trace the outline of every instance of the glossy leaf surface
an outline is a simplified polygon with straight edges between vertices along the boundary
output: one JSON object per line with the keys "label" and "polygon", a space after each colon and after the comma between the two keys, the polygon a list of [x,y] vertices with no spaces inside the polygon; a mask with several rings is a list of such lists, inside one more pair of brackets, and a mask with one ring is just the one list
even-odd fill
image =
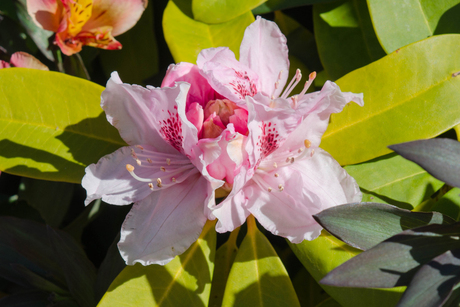
{"label": "glossy leaf surface", "polygon": [[397,307],[408,306],[441,306],[447,299],[451,293],[455,285],[460,282],[460,250],[456,250],[454,251],[448,251],[429,262],[421,267],[414,276],[408,287],[397,306]]}
{"label": "glossy leaf surface", "polygon": [[226,22],[243,14],[257,7],[261,4],[267,0],[222,0],[218,1],[212,0],[193,0],[192,3],[192,9],[193,15],[195,20],[208,24],[215,24],[222,23]]}
{"label": "glossy leaf surface", "polygon": [[250,216],[247,221],[248,225],[248,231],[239,249],[231,269],[227,282],[222,306],[292,306],[300,306],[299,302],[290,279],[283,264],[268,240],[257,228],[254,218]]}
{"label": "glossy leaf surface", "polygon": [[449,139],[432,139],[428,140],[421,140],[388,146],[393,150],[405,158],[418,164],[439,180],[443,181],[452,186],[460,187],[460,142]]}
{"label": "glossy leaf surface", "polygon": [[[359,254],[360,251],[342,242],[323,230],[323,234],[313,241],[304,241],[299,244],[288,243],[298,258],[314,278],[317,281],[321,280],[327,273],[343,263]],[[380,307],[395,306],[404,288],[385,289],[355,289],[325,286],[321,285],[328,294],[342,306],[347,307],[366,307],[371,306]]]}
{"label": "glossy leaf surface", "polygon": [[254,15],[249,11],[227,22],[213,25],[209,25],[192,19],[182,12],[174,2],[170,1],[165,9],[163,17],[163,29],[166,41],[171,52],[174,58],[175,62],[185,62],[196,63],[197,56],[202,49],[225,46],[230,48],[235,54],[238,60],[239,55],[239,48],[243,37],[244,31],[248,25],[254,21]]}
{"label": "glossy leaf surface", "polygon": [[383,57],[385,54],[378,41],[373,30],[368,10],[365,1],[353,0],[343,0],[341,1],[314,5],[313,15],[315,35],[317,42],[319,55],[322,63],[325,69],[332,80],[335,80],[356,69],[364,66]]}
{"label": "glossy leaf surface", "polygon": [[407,230],[394,236],[353,258],[335,269],[319,282],[328,285],[347,287],[378,287],[389,288],[399,286],[408,285],[415,273],[418,267],[429,262],[435,257],[440,255],[449,250],[453,249],[460,248],[460,244],[458,238],[459,225],[430,225],[411,230]]}
{"label": "glossy leaf surface", "polygon": [[362,250],[366,250],[387,239],[405,230],[423,226],[430,224],[452,224],[456,221],[447,216],[444,216],[438,212],[413,212],[389,205],[376,203],[355,203],[332,207],[314,215],[315,220],[319,223],[330,233],[341,240],[354,247]]}
{"label": "glossy leaf surface", "polygon": [[455,73],[460,70],[460,59],[457,48],[460,43],[460,35],[444,35],[432,37],[408,46],[362,68],[355,70],[337,81],[342,91],[363,92],[365,104],[362,108],[352,103],[339,114],[333,115],[329,126],[323,137],[321,147],[325,149],[341,164],[353,164],[369,160],[390,152],[386,146],[416,139],[431,138],[451,128],[460,122],[460,108],[458,108],[458,98],[460,94],[460,78]]}
{"label": "glossy leaf surface", "polygon": [[216,234],[213,222],[208,221],[204,228],[200,237],[187,251],[164,266],[158,265],[143,266],[139,264],[128,266],[117,276],[97,306],[117,306],[121,301],[126,306],[140,307],[145,306],[179,306],[186,302],[190,306],[206,306],[209,299],[215,254]]}
{"label": "glossy leaf surface", "polygon": [[460,23],[458,19],[460,12],[460,1],[456,0],[438,0],[435,2],[428,0],[408,0],[404,1],[394,0],[367,0],[373,23],[375,29],[380,42],[387,53],[390,53],[401,47],[426,38],[435,34],[456,33],[460,33]]}
{"label": "glossy leaf surface", "polygon": [[460,216],[460,188],[453,188],[440,198],[434,205],[432,209],[433,211],[437,211],[447,215],[454,219],[458,221]]}
{"label": "glossy leaf surface", "polygon": [[355,165],[345,166],[346,171],[357,181],[363,194],[362,202],[375,202],[392,204],[402,208],[411,210],[423,201],[427,199],[444,184],[430,175],[423,169],[417,165],[395,154],[390,154],[368,162]]}
{"label": "glossy leaf surface", "polygon": [[100,97],[103,87],[91,82],[59,73],[20,68],[0,69],[0,82],[2,86],[0,93],[0,130],[3,137],[0,141],[0,170],[13,174],[41,179],[79,183],[84,173],[85,165],[96,162],[104,155],[114,151],[125,144],[118,135],[118,131],[108,123],[100,107]]}

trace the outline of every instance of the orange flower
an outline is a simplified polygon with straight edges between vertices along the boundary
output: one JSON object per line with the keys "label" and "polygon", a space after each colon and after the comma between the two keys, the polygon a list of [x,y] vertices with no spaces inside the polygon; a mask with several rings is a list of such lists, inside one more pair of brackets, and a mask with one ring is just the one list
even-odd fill
{"label": "orange flower", "polygon": [[147,0],[27,0],[27,5],[28,11],[35,23],[46,30],[52,31],[56,33],[55,42],[61,49],[64,54],[71,55],[80,51],[83,45],[112,50],[121,49],[121,44],[113,37],[123,33],[133,27],[139,19],[147,5]]}

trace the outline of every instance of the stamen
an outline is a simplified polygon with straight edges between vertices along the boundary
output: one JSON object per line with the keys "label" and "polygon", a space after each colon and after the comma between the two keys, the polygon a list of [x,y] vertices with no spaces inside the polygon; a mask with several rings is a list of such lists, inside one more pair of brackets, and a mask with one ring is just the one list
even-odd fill
{"label": "stamen", "polygon": [[298,151],[299,154],[302,153],[303,149],[301,148],[299,148]]}
{"label": "stamen", "polygon": [[167,165],[169,166],[171,162],[171,161],[168,157],[166,160]]}
{"label": "stamen", "polygon": [[148,185],[151,190],[153,191],[154,190],[153,185],[154,184],[150,183]]}
{"label": "stamen", "polygon": [[133,148],[131,148],[131,155],[135,160],[138,159],[138,158]]}
{"label": "stamen", "polygon": [[138,159],[136,159],[136,163],[140,166],[141,166],[141,161]]}
{"label": "stamen", "polygon": [[172,177],[171,181],[172,179],[172,182],[176,182],[176,178]]}
{"label": "stamen", "polygon": [[274,169],[275,168],[277,168],[277,163],[275,161],[273,164]]}
{"label": "stamen", "polygon": [[312,157],[315,151],[313,148],[310,155]]}
{"label": "stamen", "polygon": [[291,103],[291,108],[295,109],[298,101],[298,95],[293,96],[291,97],[292,105]]}
{"label": "stamen", "polygon": [[272,190],[272,188],[270,187],[268,187],[268,192],[271,192]]}
{"label": "stamen", "polygon": [[274,85],[274,89],[271,95],[271,99],[275,99],[275,96],[274,95],[276,90],[278,89],[280,80],[281,80],[282,75],[282,71],[280,71],[278,77],[278,78]]}
{"label": "stamen", "polygon": [[298,100],[302,99],[302,98],[312,83],[316,77],[316,72],[312,72],[309,76],[309,80],[305,83],[304,89],[302,91],[298,96],[299,96]]}
{"label": "stamen", "polygon": [[159,178],[157,178],[157,187],[161,188],[162,186],[162,180]]}
{"label": "stamen", "polygon": [[160,167],[160,170],[164,172],[166,172],[166,171],[165,167],[161,166],[163,167]]}
{"label": "stamen", "polygon": [[307,139],[305,139],[304,142],[304,144],[306,148],[310,148],[311,144],[311,142]]}
{"label": "stamen", "polygon": [[135,147],[141,149],[139,150],[144,150],[144,148],[140,145],[135,145]]}
{"label": "stamen", "polygon": [[281,183],[278,187],[279,191],[283,191],[284,189],[283,185]]}
{"label": "stamen", "polygon": [[131,175],[136,179],[139,181],[144,182],[152,182],[152,180],[151,179],[143,178],[142,178],[138,176],[134,173],[134,169],[135,169],[132,165],[128,164],[127,163],[126,168]]}
{"label": "stamen", "polygon": [[151,164],[154,162],[149,158],[147,158],[146,161]]}
{"label": "stamen", "polygon": [[275,177],[279,177],[279,174],[277,173],[274,174]]}
{"label": "stamen", "polygon": [[126,168],[128,171],[129,172],[133,172],[135,168],[131,165],[130,164],[126,164]]}
{"label": "stamen", "polygon": [[302,75],[300,69],[297,69],[295,75],[286,88],[284,92],[280,97],[286,99],[292,91],[297,85],[300,81],[302,77]]}
{"label": "stamen", "polygon": [[287,157],[286,159],[286,163],[293,163],[294,161],[294,157]]}

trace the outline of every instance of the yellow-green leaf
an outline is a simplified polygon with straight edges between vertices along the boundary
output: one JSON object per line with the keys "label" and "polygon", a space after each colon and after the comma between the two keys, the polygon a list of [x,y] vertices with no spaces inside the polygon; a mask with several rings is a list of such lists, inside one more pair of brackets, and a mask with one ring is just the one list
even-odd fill
{"label": "yellow-green leaf", "polygon": [[218,0],[220,1],[212,0],[192,0],[192,9],[193,15],[195,20],[200,21],[204,23],[210,24],[214,24],[226,22],[243,14],[257,7],[263,3],[268,0]]}
{"label": "yellow-green leaf", "polygon": [[460,42],[460,35],[453,34],[432,37],[405,47],[379,60],[348,74],[337,81],[342,91],[364,92],[364,108],[352,103],[339,114],[333,115],[329,126],[323,137],[321,147],[328,151],[342,165],[363,162],[390,152],[388,145],[419,139],[432,138],[460,123],[460,110],[459,106],[460,88],[460,60],[458,49]]}
{"label": "yellow-green leaf", "polygon": [[207,306],[211,288],[211,283],[214,266],[214,262],[216,242],[216,233],[214,229],[215,222],[208,221],[205,226],[199,239],[183,254],[174,258],[171,262],[164,266],[158,265],[143,266],[139,264],[128,266],[117,276],[99,303],[97,307],[128,306],[136,307],[169,306]]}
{"label": "yellow-green leaf", "polygon": [[197,56],[202,49],[225,46],[230,48],[235,54],[238,59],[239,56],[239,49],[246,27],[254,21],[254,17],[250,11],[226,22],[218,24],[210,25],[194,20],[189,17],[180,10],[173,1],[169,1],[163,16],[163,28],[165,39],[172,54],[176,62],[185,62],[196,63]]}
{"label": "yellow-green leaf", "polygon": [[292,284],[287,272],[278,256],[268,240],[257,228],[254,217],[250,216],[247,221],[248,229],[246,236],[241,244],[230,272],[227,282],[222,306],[246,306],[250,307],[267,306],[300,306]]}
{"label": "yellow-green leaf", "polygon": [[411,210],[423,201],[427,199],[443,185],[443,182],[439,181],[418,165],[395,154],[390,154],[375,160],[360,164],[347,166],[345,168],[348,173],[357,181],[363,194],[363,202],[372,202],[392,204],[402,208]]}
{"label": "yellow-green leaf", "polygon": [[114,151],[125,144],[119,135],[117,130],[108,123],[100,106],[100,97],[103,87],[89,81],[59,73],[21,68],[0,69],[0,170],[17,175],[41,179],[79,183],[84,173],[84,168],[89,164],[97,161],[104,155]]}
{"label": "yellow-green leaf", "polygon": [[[304,241],[299,244],[295,244],[289,243],[293,251],[317,282],[333,269],[358,254],[360,251],[349,246],[330,235],[324,230],[321,236],[312,241]],[[403,287],[388,289],[363,289],[334,287],[321,285],[328,294],[343,307],[366,307],[370,306],[377,307],[384,307],[395,306],[405,288]]]}

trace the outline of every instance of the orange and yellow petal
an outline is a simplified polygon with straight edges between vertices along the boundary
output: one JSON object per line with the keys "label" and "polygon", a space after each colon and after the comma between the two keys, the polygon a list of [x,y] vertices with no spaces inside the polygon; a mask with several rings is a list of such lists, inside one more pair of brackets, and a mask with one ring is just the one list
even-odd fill
{"label": "orange and yellow petal", "polygon": [[117,50],[122,48],[122,46],[113,36],[111,32],[113,28],[109,26],[105,26],[94,29],[90,31],[82,31],[74,38],[77,39],[84,45],[105,49],[112,50]]}
{"label": "orange and yellow petal", "polygon": [[63,6],[61,0],[27,0],[27,9],[29,14],[35,23],[40,27],[46,30],[55,32],[59,32],[60,27],[63,16]]}

